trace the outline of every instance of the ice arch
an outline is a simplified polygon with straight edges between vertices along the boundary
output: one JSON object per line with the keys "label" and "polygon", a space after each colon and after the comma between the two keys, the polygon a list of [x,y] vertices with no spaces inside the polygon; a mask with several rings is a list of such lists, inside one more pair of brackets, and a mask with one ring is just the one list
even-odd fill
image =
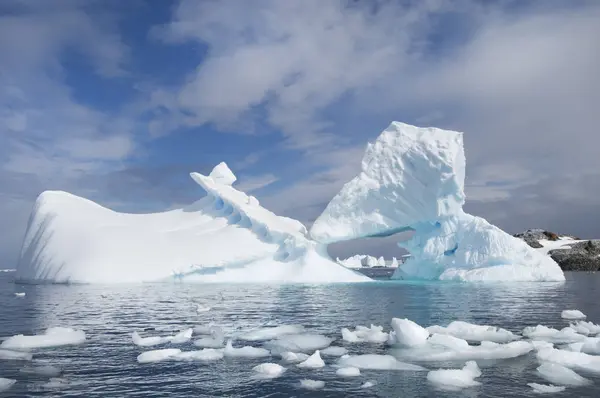
{"label": "ice arch", "polygon": [[321,243],[329,243],[363,237],[384,236],[408,230],[414,230],[413,238],[399,244],[411,252],[412,258],[396,271],[393,277],[428,279],[479,281],[563,281],[564,273],[552,259],[533,250],[523,241],[513,237],[479,217],[464,212],[462,208],[465,201],[464,184],[466,166],[462,133],[434,128],[421,128],[394,121],[373,143],[368,144],[362,162],[362,171],[342,188],[314,223],[310,232],[312,238]]}

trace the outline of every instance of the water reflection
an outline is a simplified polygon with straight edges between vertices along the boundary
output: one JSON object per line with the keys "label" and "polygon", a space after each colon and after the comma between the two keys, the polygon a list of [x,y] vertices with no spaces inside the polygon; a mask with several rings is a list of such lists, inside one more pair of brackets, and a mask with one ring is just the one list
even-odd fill
{"label": "water reflection", "polygon": [[[600,310],[596,304],[600,277],[572,273],[563,284],[478,284],[385,282],[345,285],[241,285],[153,284],[112,286],[59,285],[14,286],[5,275],[0,275],[0,336],[36,333],[51,326],[68,326],[85,330],[89,339],[83,346],[58,348],[35,353],[35,361],[61,367],[69,380],[80,383],[55,392],[42,389],[43,379],[29,379],[18,371],[24,365],[0,360],[0,375],[20,380],[10,391],[14,396],[157,397],[221,396],[274,397],[344,397],[348,396],[371,397],[401,396],[406,397],[469,397],[532,396],[526,382],[541,382],[535,375],[536,360],[531,356],[480,364],[483,371],[482,386],[458,392],[442,392],[429,385],[423,373],[364,371],[360,378],[342,379],[335,375],[335,368],[328,366],[319,370],[303,370],[290,366],[281,378],[267,381],[252,379],[252,367],[263,360],[228,359],[208,364],[169,362],[145,365],[138,365],[135,358],[142,351],[131,343],[131,333],[136,329],[144,335],[162,335],[213,321],[228,333],[270,325],[301,324],[311,331],[337,338],[333,345],[344,345],[353,353],[389,353],[383,345],[347,344],[341,341],[340,328],[372,324],[383,325],[387,331],[392,317],[406,317],[426,326],[434,324],[446,325],[454,320],[494,325],[518,332],[525,326],[541,324],[562,328],[568,324],[560,318],[560,310],[573,307],[587,313],[592,321],[600,322]],[[325,390],[314,392],[299,389],[298,384],[301,378],[325,380]],[[569,390],[578,396],[598,396],[600,389],[593,386]],[[359,388],[366,380],[376,380],[376,386],[366,391]],[[213,307],[209,312],[197,313],[196,302]],[[26,291],[24,299],[15,299],[13,291]],[[184,350],[196,349],[191,343],[180,347]],[[332,358],[324,358],[330,366]]]}

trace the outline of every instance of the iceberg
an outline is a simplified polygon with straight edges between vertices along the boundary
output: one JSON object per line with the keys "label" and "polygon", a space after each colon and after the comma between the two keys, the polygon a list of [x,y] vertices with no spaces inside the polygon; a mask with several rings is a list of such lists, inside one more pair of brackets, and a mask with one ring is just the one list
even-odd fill
{"label": "iceberg", "polygon": [[313,283],[370,281],[368,277],[340,265],[329,258],[325,246],[310,239],[305,226],[298,221],[276,215],[261,206],[256,198],[239,191],[232,186],[237,178],[225,163],[219,163],[208,176],[191,172],[191,178],[207,192],[205,197],[187,207],[161,213],[143,214],[131,214],[115,212],[91,201],[62,191],[45,191],[37,199],[30,217],[16,272],[16,281],[27,283],[125,283],[167,281],[230,282],[274,282]]}
{"label": "iceberg", "polygon": [[359,238],[388,236],[405,231],[413,231],[412,238],[398,244],[411,253],[411,257],[394,272],[393,279],[409,279],[473,281],[565,281],[564,274],[556,262],[529,247],[525,242],[508,234],[479,217],[467,213],[462,209],[465,201],[464,187],[466,163],[462,133],[434,128],[422,128],[394,121],[374,142],[368,144],[362,161],[360,174],[344,185],[311,227],[310,235],[315,241],[326,244]]}

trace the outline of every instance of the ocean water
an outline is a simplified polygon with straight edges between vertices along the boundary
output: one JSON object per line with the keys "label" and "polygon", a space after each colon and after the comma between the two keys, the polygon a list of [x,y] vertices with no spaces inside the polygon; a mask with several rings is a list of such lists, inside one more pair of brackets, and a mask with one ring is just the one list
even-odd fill
{"label": "ocean water", "polygon": [[[392,317],[408,318],[424,326],[445,325],[455,320],[502,327],[518,333],[526,326],[544,325],[561,329],[569,324],[559,316],[563,309],[579,309],[588,315],[588,320],[600,323],[600,274],[569,273],[565,284],[550,283],[495,285],[440,283],[413,284],[391,281],[349,285],[307,285],[279,286],[163,284],[150,284],[119,286],[53,285],[14,285],[12,273],[0,273],[0,336],[39,333],[50,326],[64,326],[85,330],[88,339],[83,345],[34,350],[33,361],[0,360],[0,377],[16,379],[17,383],[0,397],[358,397],[538,397],[526,383],[549,384],[536,375],[537,361],[533,353],[513,359],[478,362],[482,370],[481,385],[456,392],[439,390],[426,380],[427,372],[383,371],[363,371],[359,378],[342,378],[335,375],[335,358],[324,357],[327,367],[315,370],[301,369],[291,364],[280,378],[269,380],[255,380],[251,367],[264,362],[279,362],[278,358],[254,359],[228,358],[213,362],[168,362],[140,364],[135,359],[144,349],[132,344],[131,333],[137,330],[144,336],[170,334],[185,328],[214,322],[228,333],[265,326],[288,324],[302,324],[310,331],[336,338],[334,345],[343,345],[353,354],[393,352],[382,344],[347,344],[341,340],[340,328],[376,324],[389,330]],[[60,368],[69,384],[60,388],[45,388],[48,377],[20,372],[25,365],[52,365]],[[600,397],[600,375],[579,373],[595,382],[587,387],[570,387],[554,396]],[[326,381],[323,390],[311,391],[300,389],[299,381],[306,378]],[[458,363],[421,363],[428,369],[463,366]],[[212,311],[197,314],[195,301],[212,306]],[[359,388],[368,379],[377,384],[368,390]],[[189,343],[176,347],[185,350],[198,349]],[[26,297],[15,297],[14,292],[26,292]]]}

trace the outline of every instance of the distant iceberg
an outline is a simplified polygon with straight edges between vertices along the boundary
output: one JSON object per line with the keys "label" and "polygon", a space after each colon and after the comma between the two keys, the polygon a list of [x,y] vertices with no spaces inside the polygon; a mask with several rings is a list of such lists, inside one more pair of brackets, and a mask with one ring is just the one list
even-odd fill
{"label": "distant iceberg", "polygon": [[[86,199],[65,192],[47,191],[38,196],[31,214],[16,273],[18,282],[97,283],[183,281],[245,283],[259,282],[298,283],[360,282],[371,279],[356,271],[358,256],[343,265],[331,259],[327,253],[327,244],[363,237],[382,237],[409,230],[414,231],[413,237],[400,245],[411,252],[410,258],[395,271],[394,278],[475,281],[562,281],[565,277],[557,264],[550,258],[533,250],[524,242],[505,233],[485,220],[463,212],[465,167],[462,133],[432,128],[419,128],[394,121],[373,144],[368,144],[362,163],[362,172],[344,186],[314,223],[309,234],[305,226],[298,221],[276,215],[261,206],[256,198],[239,191],[232,186],[237,178],[224,162],[217,165],[208,176],[191,172],[191,176],[206,192],[208,196],[185,208],[155,214],[128,214],[115,212]],[[385,259],[367,257],[368,266],[385,266]]]}
{"label": "distant iceberg", "polygon": [[410,251],[411,257],[393,273],[395,279],[430,279],[472,281],[563,281],[565,277],[561,269],[552,259],[537,252],[520,239],[511,236],[483,219],[464,212],[462,208],[465,201],[464,184],[466,163],[464,154],[462,133],[434,128],[421,128],[394,121],[372,144],[368,144],[362,163],[362,172],[344,186],[314,223],[310,231],[312,238],[321,243],[330,243],[365,237],[387,236],[404,231],[414,230],[412,238],[398,245]]}

